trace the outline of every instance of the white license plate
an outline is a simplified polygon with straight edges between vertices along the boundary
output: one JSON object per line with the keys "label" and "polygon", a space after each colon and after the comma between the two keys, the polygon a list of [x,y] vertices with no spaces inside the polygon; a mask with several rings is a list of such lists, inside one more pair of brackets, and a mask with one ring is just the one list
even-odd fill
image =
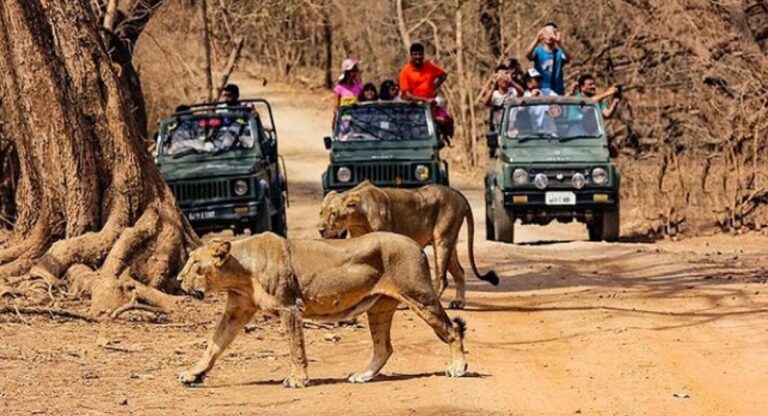
{"label": "white license plate", "polygon": [[571,192],[546,192],[545,197],[545,205],[576,205],[576,197],[575,193]]}
{"label": "white license plate", "polygon": [[188,215],[189,220],[200,220],[211,219],[215,217],[215,211],[212,210],[210,211],[193,212]]}

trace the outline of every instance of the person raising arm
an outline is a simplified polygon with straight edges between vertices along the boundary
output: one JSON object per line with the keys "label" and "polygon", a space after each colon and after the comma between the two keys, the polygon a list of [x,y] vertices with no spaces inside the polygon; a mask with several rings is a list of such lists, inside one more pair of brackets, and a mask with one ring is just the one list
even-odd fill
{"label": "person raising arm", "polygon": [[559,95],[565,95],[564,74],[564,66],[573,58],[565,50],[562,44],[562,35],[555,23],[547,23],[538,32],[536,37],[527,48],[525,53],[526,57],[534,63],[534,67],[542,76],[542,82],[541,87],[551,89]]}

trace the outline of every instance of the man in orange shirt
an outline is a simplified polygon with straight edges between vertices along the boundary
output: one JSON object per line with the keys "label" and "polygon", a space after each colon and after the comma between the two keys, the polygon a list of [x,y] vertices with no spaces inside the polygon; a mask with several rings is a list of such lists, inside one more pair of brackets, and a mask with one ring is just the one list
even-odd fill
{"label": "man in orange shirt", "polygon": [[441,68],[430,61],[425,59],[425,47],[420,43],[413,43],[410,48],[410,60],[402,69],[400,75],[400,89],[402,94],[402,98],[407,101],[420,101],[428,103],[434,103],[439,87],[447,79],[447,73]]}
{"label": "man in orange shirt", "polygon": [[400,75],[400,88],[403,101],[419,101],[431,105],[433,116],[437,125],[439,135],[450,144],[450,140],[454,133],[454,123],[444,106],[444,100],[437,101],[437,91],[446,79],[448,74],[441,68],[430,61],[424,59],[425,49],[422,43],[413,43],[410,48],[410,60],[402,69]]}

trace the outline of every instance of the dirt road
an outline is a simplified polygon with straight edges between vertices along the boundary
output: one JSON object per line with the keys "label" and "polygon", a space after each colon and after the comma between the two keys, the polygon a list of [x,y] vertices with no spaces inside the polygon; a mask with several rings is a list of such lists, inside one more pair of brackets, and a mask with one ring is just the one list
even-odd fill
{"label": "dirt road", "polygon": [[[426,325],[408,311],[397,312],[393,330],[394,354],[379,378],[367,385],[346,384],[346,375],[363,367],[369,358],[370,340],[363,318],[361,327],[319,328],[306,330],[312,387],[300,391],[284,389],[280,384],[287,371],[287,346],[273,323],[254,322],[220,361],[201,388],[183,388],[174,377],[198,358],[222,308],[222,295],[202,303],[189,300],[182,315],[170,323],[122,322],[99,325],[0,315],[0,414],[50,414],[383,415],[768,415],[768,269],[763,265],[767,238],[717,236],[676,242],[607,244],[585,242],[586,232],[578,225],[521,228],[518,237],[526,244],[508,245],[486,242],[479,232],[476,250],[481,271],[493,267],[503,278],[498,288],[470,278],[467,310],[449,313],[467,319],[470,377],[452,380],[443,375],[449,352]],[[328,159],[321,140],[328,130],[329,113],[320,96],[300,97],[276,86],[264,91],[245,87],[244,95],[265,95],[275,106],[282,151],[288,165],[292,201],[288,216],[291,237],[312,237],[321,195],[319,177]],[[455,174],[451,182],[469,196],[475,210],[476,230],[483,230],[481,185]],[[464,242],[459,251],[467,265]]]}

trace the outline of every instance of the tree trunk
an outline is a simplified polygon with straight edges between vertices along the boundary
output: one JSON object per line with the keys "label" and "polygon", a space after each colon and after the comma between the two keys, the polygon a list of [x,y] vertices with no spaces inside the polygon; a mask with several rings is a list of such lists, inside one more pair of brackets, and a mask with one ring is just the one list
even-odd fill
{"label": "tree trunk", "polygon": [[327,3],[322,10],[322,18],[323,40],[325,53],[324,56],[324,84],[327,89],[332,89],[335,83],[333,73],[333,29],[330,14]]}
{"label": "tree trunk", "polygon": [[412,43],[409,30],[408,30],[405,19],[403,7],[402,0],[394,0],[395,4],[397,21],[397,26],[405,51],[408,52]]}
{"label": "tree trunk", "polygon": [[203,40],[205,52],[205,65],[206,83],[207,101],[211,103],[214,99],[213,94],[213,84],[212,61],[212,51],[210,35],[207,0],[202,0],[201,5],[203,25],[202,32],[203,30]]}
{"label": "tree trunk", "polygon": [[460,112],[461,125],[464,139],[466,140],[470,166],[474,166],[476,161],[475,148],[475,142],[473,122],[474,118],[471,108],[474,104],[470,97],[468,89],[468,82],[464,65],[463,21],[463,16],[460,1],[455,12],[456,59],[456,63],[459,88],[460,104],[459,108]]}
{"label": "tree trunk", "polygon": [[489,48],[489,51],[494,58],[497,59],[502,55],[502,37],[501,31],[502,27],[500,23],[500,0],[484,0],[484,3],[480,17],[480,21],[484,29]]}
{"label": "tree trunk", "polygon": [[16,201],[18,215],[12,239],[0,252],[0,278],[12,284],[43,280],[51,289],[70,283],[92,294],[92,314],[110,313],[126,303],[138,300],[169,308],[171,300],[152,287],[168,292],[177,288],[174,277],[186,259],[188,250],[199,243],[147,151],[132,111],[129,87],[121,73],[132,65],[111,60],[97,29],[97,22],[86,0],[2,0],[0,6],[0,71],[4,76],[0,82],[0,96],[5,97],[0,108],[3,135],[14,142],[20,160],[20,175]]}

